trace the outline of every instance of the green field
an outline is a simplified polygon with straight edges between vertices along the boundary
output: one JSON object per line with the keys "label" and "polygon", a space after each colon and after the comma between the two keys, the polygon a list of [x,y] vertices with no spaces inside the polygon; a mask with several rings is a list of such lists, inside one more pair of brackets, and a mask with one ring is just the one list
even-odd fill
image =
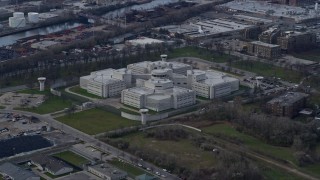
{"label": "green field", "polygon": [[121,161],[120,161],[117,159],[113,159],[112,161],[108,161],[109,163],[118,168],[122,170],[127,172],[130,177],[135,178],[137,176],[144,174],[146,174],[146,172],[139,168],[125,162]]}
{"label": "green field", "polygon": [[176,157],[176,163],[182,166],[186,166],[190,168],[195,168],[208,167],[212,166],[216,164],[216,160],[209,151],[201,151],[199,148],[192,144],[192,141],[188,139],[185,139],[177,141],[161,140],[157,140],[153,138],[144,138],[144,135],[141,133],[137,133],[133,134],[119,138],[130,143],[130,144],[142,149],[151,149],[158,152],[165,154],[169,154]]}
{"label": "green field", "polygon": [[5,107],[4,106],[0,106],[0,109],[4,109]]}
{"label": "green field", "polygon": [[69,151],[63,151],[65,152],[61,152],[53,155],[51,156],[57,157],[67,162],[68,162],[68,163],[81,168],[83,164],[89,163],[89,160],[73,152]]}
{"label": "green field", "polygon": [[277,67],[270,64],[268,64],[256,61],[236,61],[238,62],[234,62],[232,66],[236,68],[252,72],[262,76],[271,77],[275,77],[280,78],[284,80],[289,81],[296,83],[300,82],[300,81],[303,77],[300,73],[292,70],[288,70],[283,68]]}
{"label": "green field", "polygon": [[174,49],[172,53],[171,51],[168,55],[168,58],[188,57],[194,57],[202,59],[219,63],[226,62],[229,56],[229,55],[224,54],[220,55],[216,52],[210,52],[210,51],[203,48],[191,47],[186,47],[182,48]]}
{"label": "green field", "polygon": [[320,49],[317,48],[317,49],[310,50],[302,52],[296,53],[291,53],[293,56],[299,58],[313,61],[320,62]]}
{"label": "green field", "polygon": [[246,146],[254,151],[264,153],[262,154],[270,155],[274,157],[292,162],[297,165],[297,161],[294,157],[293,153],[294,153],[292,149],[286,147],[282,147],[274,146],[267,144],[256,138],[239,132],[229,124],[217,124],[212,126],[204,128],[203,129],[204,132],[209,134],[218,135],[218,134],[227,137],[231,137],[239,139],[243,142],[245,146]]}
{"label": "green field", "polygon": [[89,110],[84,111],[77,113],[71,114],[61,117],[57,118],[57,120],[72,127],[77,129],[90,135],[93,135],[113,130],[125,127],[132,126],[140,124],[140,122],[136,121],[129,120],[121,117],[121,116],[99,109],[91,109]]}
{"label": "green field", "polygon": [[18,110],[28,111],[40,114],[45,114],[54,112],[62,110],[71,106],[72,104],[72,102],[63,98],[56,96],[52,95],[49,90],[43,91],[41,92],[37,90],[31,89],[27,89],[29,90],[23,90],[16,93],[35,94],[39,94],[46,95],[47,98],[44,103],[43,102],[40,106],[32,108],[14,108]]}
{"label": "green field", "polygon": [[72,92],[85,96],[90,98],[103,99],[102,97],[89,93],[84,89],[80,88],[80,86],[73,86],[75,87],[71,87],[69,90]]}

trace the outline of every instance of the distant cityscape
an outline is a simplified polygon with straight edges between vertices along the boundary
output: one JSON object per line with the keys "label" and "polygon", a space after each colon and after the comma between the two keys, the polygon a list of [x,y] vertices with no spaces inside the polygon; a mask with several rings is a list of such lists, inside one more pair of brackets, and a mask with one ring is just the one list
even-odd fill
{"label": "distant cityscape", "polygon": [[73,0],[20,1],[2,0],[0,10],[0,180],[98,180],[102,179],[115,180],[223,180],[238,179],[247,180],[270,179],[320,179],[320,17],[319,2],[315,0],[154,0]]}

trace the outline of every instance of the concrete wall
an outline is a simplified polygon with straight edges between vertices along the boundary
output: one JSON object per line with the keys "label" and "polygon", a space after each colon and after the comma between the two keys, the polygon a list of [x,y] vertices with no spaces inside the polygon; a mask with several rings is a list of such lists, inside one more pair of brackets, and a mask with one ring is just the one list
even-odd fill
{"label": "concrete wall", "polygon": [[[159,114],[151,115],[149,113],[147,120],[148,121],[154,121],[163,119],[168,117],[170,115],[167,113],[163,113]],[[128,119],[137,121],[141,121],[141,115],[135,115],[124,112],[121,112],[121,116]]]}
{"label": "concrete wall", "polygon": [[137,121],[141,121],[141,115],[135,115],[124,112],[121,112],[121,116],[128,119]]}

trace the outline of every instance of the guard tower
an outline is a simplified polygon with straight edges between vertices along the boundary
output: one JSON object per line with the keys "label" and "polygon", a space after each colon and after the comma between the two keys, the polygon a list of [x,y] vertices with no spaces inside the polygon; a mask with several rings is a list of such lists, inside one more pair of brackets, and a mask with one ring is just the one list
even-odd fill
{"label": "guard tower", "polygon": [[147,109],[140,109],[139,111],[141,114],[141,123],[144,125],[146,125],[147,121],[147,114],[149,110]]}
{"label": "guard tower", "polygon": [[164,54],[160,55],[162,61],[165,62],[167,61],[167,54]]}
{"label": "guard tower", "polygon": [[39,77],[38,80],[39,81],[40,89],[38,90],[43,91],[44,91],[45,87],[45,83],[46,79],[45,77]]}

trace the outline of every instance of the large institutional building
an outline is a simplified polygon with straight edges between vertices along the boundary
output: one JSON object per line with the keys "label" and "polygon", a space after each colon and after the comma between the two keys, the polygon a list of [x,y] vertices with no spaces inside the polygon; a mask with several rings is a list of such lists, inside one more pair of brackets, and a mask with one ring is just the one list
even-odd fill
{"label": "large institutional building", "polygon": [[198,96],[210,99],[219,98],[239,89],[239,80],[235,78],[230,77],[223,73],[217,71],[207,70],[209,71],[193,70],[190,65],[176,62],[166,62],[166,55],[162,55],[162,61],[146,61],[128,65],[126,68],[116,70],[112,69],[109,69],[93,72],[89,75],[80,78],[80,87],[87,90],[87,92],[103,97],[112,97],[121,95],[121,103],[138,108],[147,108],[156,111],[163,111],[169,109],[177,109],[195,104],[196,102],[196,96]]}

